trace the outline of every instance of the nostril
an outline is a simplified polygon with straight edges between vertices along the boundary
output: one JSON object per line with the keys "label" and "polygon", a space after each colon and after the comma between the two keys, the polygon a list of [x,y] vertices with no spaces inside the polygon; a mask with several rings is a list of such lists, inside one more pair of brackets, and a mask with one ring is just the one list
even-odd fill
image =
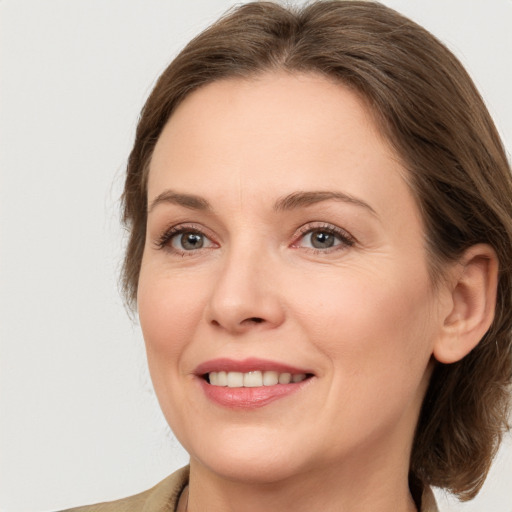
{"label": "nostril", "polygon": [[240,328],[240,329],[244,330],[252,325],[261,324],[266,322],[265,318],[257,317],[248,317],[239,322],[236,322],[232,324],[228,321],[224,322],[218,320],[212,319],[210,322],[211,325],[216,328],[225,328],[229,330],[232,329],[236,330]]}

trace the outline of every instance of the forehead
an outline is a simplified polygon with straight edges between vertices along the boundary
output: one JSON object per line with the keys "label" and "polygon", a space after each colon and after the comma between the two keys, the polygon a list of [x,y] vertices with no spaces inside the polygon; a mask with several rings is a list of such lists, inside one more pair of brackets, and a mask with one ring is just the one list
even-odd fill
{"label": "forehead", "polygon": [[167,123],[156,145],[150,168],[148,188],[149,200],[166,187],[189,190],[212,197],[222,197],[230,193],[247,196],[256,191],[270,197],[275,192],[280,195],[297,190],[341,188],[347,193],[372,195],[371,188],[395,190],[398,181],[404,186],[401,176],[403,170],[397,157],[378,129],[372,113],[358,94],[344,86],[315,74],[292,74],[281,72],[261,75],[250,79],[230,79],[214,82],[197,90],[185,98]]}
{"label": "forehead", "polygon": [[[293,136],[300,136],[303,143],[309,141],[316,134],[316,145],[322,137],[327,143],[336,138],[337,143],[350,142],[349,138],[367,139],[378,139],[388,149],[377,127],[373,114],[359,93],[318,74],[301,74],[282,72],[260,74],[250,78],[233,78],[217,81],[201,87],[187,96],[173,113],[159,138],[155,152],[158,156],[160,146],[171,139],[180,143],[193,134],[193,140],[187,140],[187,146],[191,148],[194,141],[203,144],[210,142],[212,146],[247,143],[266,143],[269,149],[286,142],[294,143]],[[236,125],[240,131],[228,130]]]}

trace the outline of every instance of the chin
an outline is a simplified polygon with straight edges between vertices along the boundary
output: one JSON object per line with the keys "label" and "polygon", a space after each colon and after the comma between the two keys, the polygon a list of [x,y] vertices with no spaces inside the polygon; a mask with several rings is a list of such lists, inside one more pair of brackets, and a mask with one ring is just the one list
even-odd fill
{"label": "chin", "polygon": [[266,457],[236,457],[228,456],[221,461],[217,460],[211,460],[211,456],[205,461],[199,460],[198,462],[210,471],[220,477],[234,482],[245,483],[254,485],[263,484],[273,484],[284,481],[298,473],[297,469],[288,461],[282,459],[269,461]]}
{"label": "chin", "polygon": [[239,427],[214,437],[209,444],[205,439],[198,451],[190,446],[191,464],[197,463],[219,476],[228,480],[256,484],[268,484],[283,481],[292,476],[302,472],[303,468],[310,466],[305,453],[297,448],[298,444],[288,442],[281,436],[274,435],[266,429],[259,432],[247,432],[247,428]]}

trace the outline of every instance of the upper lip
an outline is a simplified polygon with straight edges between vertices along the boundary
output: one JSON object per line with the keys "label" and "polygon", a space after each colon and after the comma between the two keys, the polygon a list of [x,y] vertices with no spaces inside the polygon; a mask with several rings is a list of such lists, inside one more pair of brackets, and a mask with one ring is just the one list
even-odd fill
{"label": "upper lip", "polygon": [[265,359],[253,358],[249,358],[241,360],[235,360],[227,358],[218,358],[212,360],[206,361],[198,365],[194,372],[197,375],[201,376],[213,372],[225,371],[228,372],[238,372],[245,373],[253,371],[275,371],[279,373],[304,374],[313,374],[310,370],[296,367],[283,363]]}

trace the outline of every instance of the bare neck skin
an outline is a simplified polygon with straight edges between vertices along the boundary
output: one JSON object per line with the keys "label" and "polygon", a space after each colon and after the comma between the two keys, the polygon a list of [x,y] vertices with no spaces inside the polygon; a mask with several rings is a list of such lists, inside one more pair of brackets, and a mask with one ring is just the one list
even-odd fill
{"label": "bare neck skin", "polygon": [[[347,458],[340,464],[334,463],[330,466],[313,467],[308,471],[280,481],[272,482],[256,482],[238,481],[218,475],[195,459],[191,459],[190,479],[187,512],[233,512],[242,510],[246,512],[260,512],[270,510],[305,512],[320,510],[327,512],[416,512],[416,507],[408,486],[408,470],[410,449],[404,449],[402,432],[392,436],[389,445],[383,447],[378,440],[373,444]],[[412,438],[410,431],[408,437]]]}
{"label": "bare neck skin", "polygon": [[301,475],[290,482],[281,482],[270,484],[258,484],[234,482],[217,477],[209,473],[208,469],[192,463],[187,512],[203,511],[208,512],[227,512],[243,510],[249,512],[258,512],[270,510],[291,510],[298,512],[309,512],[313,510],[321,510],[327,512],[369,512],[378,510],[382,512],[416,512],[417,510],[407,484],[407,478],[402,478],[394,484],[384,481],[380,472],[372,476],[347,474],[344,480],[345,484],[341,484],[336,475],[328,467],[322,472]]}

